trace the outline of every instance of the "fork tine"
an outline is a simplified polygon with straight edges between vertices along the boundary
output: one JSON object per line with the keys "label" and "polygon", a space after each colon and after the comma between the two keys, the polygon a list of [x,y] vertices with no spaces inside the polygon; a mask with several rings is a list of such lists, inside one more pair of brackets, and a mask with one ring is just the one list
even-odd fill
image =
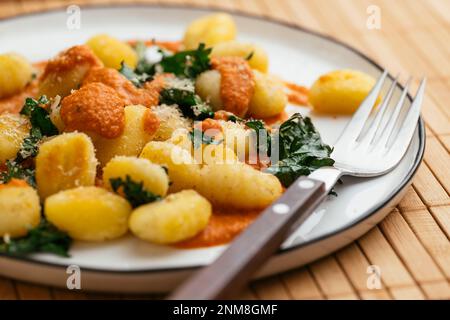
{"label": "fork tine", "polygon": [[[424,92],[426,84],[426,78],[423,78],[417,91],[413,101],[411,105],[400,129],[393,143],[386,149],[388,150],[392,148],[395,144],[395,152],[399,153],[404,154],[406,150],[410,143],[412,137],[416,128],[418,119],[420,115],[420,111],[422,104],[424,96]],[[389,142],[389,139],[386,141]]]}
{"label": "fork tine", "polygon": [[385,69],[384,71],[370,92],[361,104],[357,110],[339,138],[338,141],[342,141],[351,142],[355,141],[360,134],[372,110],[377,98],[378,97],[385,79],[387,75],[387,71]]}
{"label": "fork tine", "polygon": [[393,131],[401,110],[403,106],[408,90],[411,80],[411,76],[407,81],[404,87],[404,89],[401,95],[399,100],[395,106],[393,112],[392,112],[390,117],[384,127],[382,131],[383,133],[378,142],[377,141],[377,145],[384,147],[386,146]]}
{"label": "fork tine", "polygon": [[361,137],[357,137],[362,141],[367,141],[372,144],[379,131],[381,122],[386,109],[390,102],[395,88],[397,84],[397,80],[400,75],[397,75],[390,86],[386,95],[383,99],[381,104],[378,108],[376,115],[368,130],[361,139]]}

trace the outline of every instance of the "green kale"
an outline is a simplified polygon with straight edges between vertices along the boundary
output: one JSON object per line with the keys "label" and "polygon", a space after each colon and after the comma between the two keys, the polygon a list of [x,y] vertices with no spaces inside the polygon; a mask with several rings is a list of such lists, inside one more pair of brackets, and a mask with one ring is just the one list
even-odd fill
{"label": "green kale", "polygon": [[6,163],[6,171],[0,173],[0,183],[8,183],[12,178],[24,180],[31,186],[35,188],[36,187],[35,174],[35,170],[31,168],[27,168],[9,159]]}
{"label": "green kale", "polygon": [[0,242],[0,253],[5,253],[13,255],[20,255],[37,252],[45,252],[54,254],[65,257],[69,257],[68,251],[71,244],[72,240],[67,234],[59,230],[50,223],[43,218],[38,226],[30,230],[26,236],[18,239],[12,239],[8,242]]}
{"label": "green kale", "polygon": [[47,96],[41,96],[38,101],[32,98],[26,98],[25,104],[20,112],[22,114],[29,117],[32,126],[35,130],[39,129],[42,136],[51,136],[56,135],[59,133],[57,128],[52,122],[50,118],[49,112],[41,106],[50,103],[46,97]]}
{"label": "green kale", "polygon": [[152,193],[153,192],[148,191],[143,188],[143,182],[136,182],[127,174],[125,181],[120,177],[110,179],[111,186],[114,192],[118,193],[122,192],[133,208],[135,208],[141,205],[156,201],[161,200],[161,197]]}
{"label": "green kale", "polygon": [[230,115],[227,120],[228,121],[230,121],[234,123],[241,123],[245,122],[245,120],[241,118],[234,115]]}
{"label": "green kale", "polygon": [[38,145],[41,140],[43,137],[41,132],[39,128],[37,127],[32,127],[30,131],[30,134],[24,139],[18,152],[16,156],[15,162],[17,163],[21,163],[30,158],[32,158],[36,156],[38,152]]}
{"label": "green kale", "polygon": [[[265,155],[270,156],[271,148],[271,137],[268,131],[265,126],[264,122],[260,120],[252,120],[245,121],[245,125],[249,128],[254,130],[256,134],[256,150],[258,154],[262,154]],[[260,131],[262,131],[262,134],[265,134],[265,141],[260,139],[260,135],[261,135]]]}
{"label": "green kale", "polygon": [[144,72],[140,73],[136,70],[134,70],[128,66],[123,62],[121,63],[121,67],[119,70],[120,73],[133,83],[136,87],[141,88],[145,82],[152,80],[152,76]]}
{"label": "green kale", "polygon": [[193,142],[193,145],[195,149],[199,148],[202,144],[215,144],[215,145],[219,144],[223,141],[221,140],[216,140],[212,137],[207,135],[202,131],[196,128],[194,128],[189,134],[189,136]]}
{"label": "green kale", "polygon": [[52,122],[48,111],[44,108],[42,106],[49,103],[48,99],[44,96],[42,96],[37,100],[31,98],[27,98],[23,107],[20,113],[28,117],[32,126],[29,135],[23,140],[20,148],[14,160],[10,160],[6,162],[6,171],[1,173],[0,174],[0,183],[8,183],[12,178],[23,179],[27,181],[31,186],[35,187],[34,169],[30,168],[28,160],[34,158],[38,152],[39,143],[44,136],[50,136],[57,135],[58,131],[56,127]]}
{"label": "green kale", "polygon": [[266,171],[277,176],[283,185],[287,187],[295,181],[300,176],[308,175],[315,170],[324,166],[332,166],[335,161],[329,157],[332,151],[331,147],[323,143],[319,134],[308,117],[304,118],[297,112],[281,125],[278,132],[279,148],[279,162],[272,165]]}
{"label": "green kale", "polygon": [[200,74],[205,71],[211,68],[209,56],[213,48],[205,48],[205,44],[200,43],[197,49],[193,50],[181,51],[173,55],[167,56],[163,56],[162,60],[157,64],[162,67],[163,72],[176,74],[176,76],[194,79]]}
{"label": "green kale", "polygon": [[196,93],[190,90],[186,90],[175,88],[169,88],[163,89],[160,93],[160,104],[172,105],[176,104],[179,108],[183,115],[183,116],[191,119],[200,121],[205,119],[214,117],[214,113],[209,106],[205,104]]}

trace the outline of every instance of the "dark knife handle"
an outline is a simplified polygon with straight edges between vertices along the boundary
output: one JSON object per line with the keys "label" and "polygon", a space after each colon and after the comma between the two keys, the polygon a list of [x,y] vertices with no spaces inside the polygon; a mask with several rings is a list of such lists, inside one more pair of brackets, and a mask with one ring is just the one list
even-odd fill
{"label": "dark knife handle", "polygon": [[245,285],[251,276],[279,247],[293,229],[293,225],[299,225],[310,215],[328,193],[323,182],[306,177],[302,177],[294,182],[280,198],[262,213],[260,217],[238,236],[220,256],[210,265],[202,269],[179,287],[168,299],[182,300],[187,299],[228,299],[238,290]]}

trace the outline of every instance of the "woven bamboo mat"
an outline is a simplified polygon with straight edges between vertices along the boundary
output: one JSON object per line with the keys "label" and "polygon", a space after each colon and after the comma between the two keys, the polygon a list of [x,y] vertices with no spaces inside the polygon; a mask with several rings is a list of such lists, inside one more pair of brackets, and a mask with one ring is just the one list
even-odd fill
{"label": "woven bamboo mat", "polygon": [[[69,1],[57,0],[35,1],[0,1],[0,18],[59,7],[74,3],[133,3],[184,4],[242,11],[262,16],[268,16],[294,23],[332,36],[357,48],[388,68],[393,73],[400,72],[404,76],[410,74],[416,78],[426,75],[429,81],[422,114],[427,126],[427,144],[424,160],[406,196],[388,217],[364,236],[340,251],[302,268],[252,283],[238,298],[255,299],[450,299],[450,156],[450,1],[444,0],[391,1],[387,0],[213,0],[127,1]],[[106,295],[67,291],[24,283],[0,277],[0,299],[50,299],[155,298],[154,296]],[[368,290],[366,269],[370,265],[378,265],[381,270],[382,289]],[[370,30],[366,27],[367,7],[375,5],[381,9],[381,30]]]}

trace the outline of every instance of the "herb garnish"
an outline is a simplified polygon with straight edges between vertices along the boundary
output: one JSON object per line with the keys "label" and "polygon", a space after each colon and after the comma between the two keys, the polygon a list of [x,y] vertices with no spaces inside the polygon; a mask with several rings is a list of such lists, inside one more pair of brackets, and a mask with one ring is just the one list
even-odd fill
{"label": "herb garnish", "polygon": [[4,242],[0,243],[0,253],[5,253],[15,255],[19,255],[37,252],[46,252],[65,257],[69,257],[68,251],[71,244],[72,240],[67,234],[59,230],[45,219],[42,219],[38,226],[30,230],[26,236],[18,239],[12,239],[8,242]]}
{"label": "herb garnish", "polygon": [[210,136],[206,134],[201,130],[194,127],[193,131],[189,132],[189,136],[191,139],[193,143],[193,145],[195,149],[199,148],[202,144],[213,144],[217,145],[221,143],[223,141],[221,140],[215,140],[214,137]]}
{"label": "herb garnish", "polygon": [[324,166],[332,166],[335,161],[329,157],[332,151],[331,147],[323,143],[319,134],[308,117],[303,118],[298,112],[292,116],[280,126],[278,134],[279,142],[280,161],[267,169],[268,172],[277,176],[282,184],[287,187],[299,177],[304,175],[308,175],[315,170]]}
{"label": "herb garnish", "polygon": [[31,186],[35,188],[36,187],[35,174],[35,170],[31,168],[25,168],[21,165],[12,160],[6,160],[6,171],[0,173],[0,183],[7,183],[14,178],[24,180]]}
{"label": "herb garnish", "polygon": [[176,104],[178,106],[184,117],[200,121],[205,119],[214,117],[214,113],[208,105],[204,103],[198,95],[196,95],[194,91],[175,88],[169,88],[163,89],[160,93],[160,104],[172,105]]}
{"label": "herb garnish", "polygon": [[15,159],[6,161],[6,171],[1,173],[0,174],[0,183],[8,183],[12,178],[23,179],[27,181],[31,186],[35,187],[34,169],[30,168],[26,163],[28,159],[34,158],[38,152],[39,143],[44,136],[51,136],[59,134],[57,127],[52,122],[48,111],[41,106],[48,104],[49,100],[45,96],[41,96],[38,100],[31,98],[27,98],[20,114],[27,116],[30,120],[32,127],[28,136],[23,141]]}
{"label": "herb garnish", "polygon": [[117,193],[122,192],[133,208],[135,208],[141,205],[160,200],[161,198],[160,196],[148,191],[143,188],[143,182],[136,182],[127,174],[124,181],[121,177],[115,178],[111,178],[110,181],[113,191]]}
{"label": "herb garnish", "polygon": [[123,62],[121,63],[121,67],[119,70],[120,73],[133,83],[136,87],[141,88],[145,82],[150,81],[153,77],[150,75],[144,72],[143,73],[139,73],[131,68]]}
{"label": "herb garnish", "polygon": [[[252,120],[245,121],[245,125],[249,128],[254,130],[256,134],[256,150],[258,154],[264,154],[268,156],[270,156],[271,148],[271,137],[268,131],[265,126],[264,122],[260,120]],[[265,136],[265,140],[260,138],[261,133],[266,135]]]}
{"label": "herb garnish", "polygon": [[205,43],[200,43],[197,49],[193,50],[181,51],[170,56],[164,56],[159,64],[163,70],[163,72],[176,74],[176,76],[189,78],[194,79],[201,73],[211,68],[209,56],[212,50],[212,48],[205,49]]}

